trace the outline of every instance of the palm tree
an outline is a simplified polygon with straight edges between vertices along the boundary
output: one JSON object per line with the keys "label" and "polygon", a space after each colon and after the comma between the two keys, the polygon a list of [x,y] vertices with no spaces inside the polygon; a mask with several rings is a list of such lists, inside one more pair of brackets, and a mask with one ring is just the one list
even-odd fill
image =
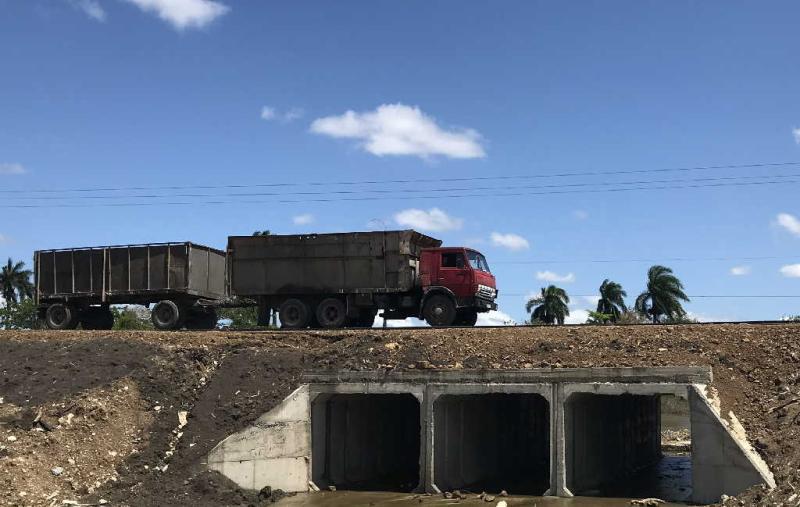
{"label": "palm tree", "polygon": [[30,270],[24,269],[24,262],[21,261],[14,263],[10,257],[7,263],[0,272],[0,288],[3,297],[7,302],[7,304],[16,304],[18,300],[18,294],[20,299],[33,296],[33,286],[30,280],[32,273]]}
{"label": "palm tree", "polygon": [[637,297],[635,304],[635,310],[645,315],[649,315],[653,323],[659,322],[663,315],[672,320],[685,317],[686,313],[682,306],[681,301],[690,302],[688,296],[684,293],[682,282],[675,276],[670,268],[654,264],[648,271],[647,289]]}
{"label": "palm tree", "polygon": [[529,299],[526,305],[526,312],[531,314],[531,322],[542,322],[548,324],[564,324],[565,317],[569,315],[569,311],[568,304],[570,300],[565,290],[550,284],[547,288],[541,288],[541,295]]}
{"label": "palm tree", "polygon": [[623,290],[621,285],[606,278],[599,288],[600,296],[596,310],[598,313],[610,315],[610,322],[616,322],[622,313],[627,312],[627,308],[625,304],[624,299],[628,294]]}

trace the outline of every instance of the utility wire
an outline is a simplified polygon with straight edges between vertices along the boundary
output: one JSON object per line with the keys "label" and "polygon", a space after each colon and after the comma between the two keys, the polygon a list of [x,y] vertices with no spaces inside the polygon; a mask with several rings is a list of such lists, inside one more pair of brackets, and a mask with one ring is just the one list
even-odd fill
{"label": "utility wire", "polygon": [[389,189],[374,189],[276,192],[218,193],[214,194],[202,193],[108,195],[57,196],[53,195],[39,196],[10,196],[6,200],[70,200],[79,199],[92,200],[130,198],[145,199],[170,198],[243,197],[298,196],[384,194],[398,194],[464,192],[530,189],[548,189],[594,187],[600,186],[605,187],[627,185],[647,185],[651,184],[724,181],[800,178],[800,173],[776,175],[728,176],[717,177],[684,179],[642,180],[611,182],[588,182],[546,185],[526,185],[504,186],[421,189],[417,188]]}
{"label": "utility wire", "polygon": [[3,189],[0,193],[46,193],[122,191],[159,190],[212,189],[223,189],[265,187],[327,186],[342,185],[368,185],[474,181],[490,181],[528,179],[555,178],[585,176],[600,176],[630,174],[678,172],[703,171],[729,169],[750,169],[795,166],[800,166],[800,161],[762,163],[666,168],[627,170],[603,171],[583,171],[546,174],[537,174],[494,176],[465,177],[399,179],[375,180],[325,181],[235,184],[219,185],[186,185],[152,186],[104,187],[94,187],[59,189],[50,188],[44,189]]}
{"label": "utility wire", "polygon": [[683,257],[661,258],[641,258],[619,259],[582,259],[566,260],[562,259],[556,260],[538,259],[511,261],[496,261],[491,263],[494,265],[518,265],[541,264],[569,264],[592,263],[617,263],[640,262],[650,263],[667,262],[689,262],[708,261],[712,262],[721,261],[749,261],[778,260],[795,259],[799,256],[753,256],[749,257]]}
{"label": "utility wire", "polygon": [[[753,295],[688,295],[689,299],[716,298],[740,298],[744,299],[779,298],[800,298],[800,295],[770,295],[757,294]],[[503,293],[501,290],[497,297],[525,297],[529,296],[533,298],[537,297],[537,293]],[[598,297],[599,294],[568,294],[570,297]]]}
{"label": "utility wire", "polygon": [[[80,204],[3,204],[0,208],[80,208],[103,207],[128,207],[214,205],[237,204],[272,204],[295,203],[328,202],[363,201],[404,200],[409,197],[389,195],[385,196],[296,199],[260,200],[241,200],[189,201],[102,203]],[[432,199],[436,200],[466,198],[491,198],[542,195],[548,195],[606,193],[645,190],[691,189],[700,188],[770,185],[777,184],[793,184],[800,183],[800,179],[785,179],[774,181],[737,182],[683,185],[644,186],[620,188],[566,190],[558,190],[534,192],[481,193],[441,195],[430,195],[414,196],[413,199]]]}

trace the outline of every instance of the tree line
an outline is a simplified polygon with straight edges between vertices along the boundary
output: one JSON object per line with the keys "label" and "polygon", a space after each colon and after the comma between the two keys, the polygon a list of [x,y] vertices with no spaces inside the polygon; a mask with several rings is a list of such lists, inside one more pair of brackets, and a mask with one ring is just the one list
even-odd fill
{"label": "tree line", "polygon": [[[682,283],[673,273],[672,269],[659,265],[654,265],[648,269],[646,288],[636,299],[631,309],[625,303],[627,293],[619,283],[605,279],[599,287],[599,297],[595,311],[591,311],[587,323],[604,323],[683,322],[687,320],[687,314],[681,302],[690,302]],[[565,289],[553,285],[541,288],[540,295],[532,297],[527,301],[525,309],[530,315],[530,324],[555,324],[562,325],[569,314],[570,299]]]}

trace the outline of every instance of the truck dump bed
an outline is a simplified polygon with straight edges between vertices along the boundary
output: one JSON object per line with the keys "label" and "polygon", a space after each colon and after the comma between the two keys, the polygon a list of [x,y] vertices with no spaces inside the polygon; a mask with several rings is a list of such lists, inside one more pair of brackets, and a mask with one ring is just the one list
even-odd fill
{"label": "truck dump bed", "polygon": [[441,241],[411,230],[299,235],[231,236],[228,240],[228,252],[230,296],[245,296],[291,294],[318,294],[377,292],[402,292],[412,290],[416,283],[418,262],[421,249],[441,246]]}
{"label": "truck dump bed", "polygon": [[36,297],[38,301],[86,298],[102,302],[130,302],[156,294],[181,293],[202,298],[219,299],[225,296],[225,252],[204,246],[185,242],[61,249],[36,251],[34,256]]}

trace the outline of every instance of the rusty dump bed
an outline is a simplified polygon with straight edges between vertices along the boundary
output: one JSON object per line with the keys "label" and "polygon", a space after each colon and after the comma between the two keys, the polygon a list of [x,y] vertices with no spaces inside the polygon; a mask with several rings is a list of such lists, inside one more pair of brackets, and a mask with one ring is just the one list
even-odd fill
{"label": "rusty dump bed", "polygon": [[201,298],[218,299],[224,297],[225,281],[225,253],[212,248],[187,242],[76,248],[35,251],[34,256],[36,296],[38,301],[88,298],[94,302],[132,302],[139,298],[157,294],[180,293]]}
{"label": "rusty dump bed", "polygon": [[416,286],[418,260],[422,249],[441,246],[441,241],[411,230],[297,235],[233,236],[228,238],[228,260],[230,295],[235,296],[387,292],[403,292],[411,290]]}

